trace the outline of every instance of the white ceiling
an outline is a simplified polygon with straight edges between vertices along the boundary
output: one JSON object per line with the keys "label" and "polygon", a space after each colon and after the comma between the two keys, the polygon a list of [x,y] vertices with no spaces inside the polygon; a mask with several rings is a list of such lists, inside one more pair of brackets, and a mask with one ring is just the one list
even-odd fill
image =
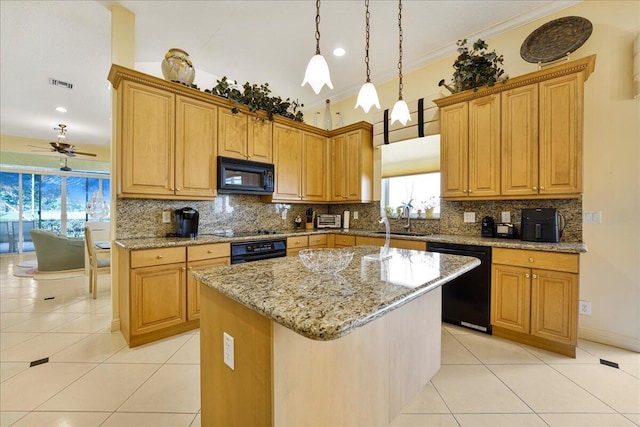
{"label": "white ceiling", "polygon": [[[196,83],[201,89],[210,88],[218,77],[225,75],[242,83],[269,83],[273,95],[300,100],[308,108],[320,107],[327,97],[335,101],[356,93],[365,78],[364,57],[364,1],[326,0],[321,3],[320,48],[330,67],[334,90],[324,89],[316,96],[309,86],[300,87],[308,59],[315,53],[315,4],[314,0],[268,1],[4,1],[0,1],[0,132],[4,135],[53,140],[57,123],[67,123],[69,139],[75,144],[107,146],[111,138],[111,98],[107,76],[110,66],[110,5],[118,4],[134,13],[136,20],[135,58],[138,69],[161,76],[160,62],[168,48],[178,47],[188,51],[196,69]],[[521,0],[517,1],[460,1],[404,0],[403,5],[403,73],[455,51],[455,42],[461,38],[488,38],[494,34],[573,5],[576,1]],[[398,54],[398,9],[396,1],[370,0],[371,45],[370,60],[372,82],[377,83],[396,78]],[[49,77],[74,84],[73,90],[48,85]],[[339,59],[330,53],[338,45],[346,49],[347,54]],[[68,107],[68,113],[57,113],[54,108],[61,103]]]}

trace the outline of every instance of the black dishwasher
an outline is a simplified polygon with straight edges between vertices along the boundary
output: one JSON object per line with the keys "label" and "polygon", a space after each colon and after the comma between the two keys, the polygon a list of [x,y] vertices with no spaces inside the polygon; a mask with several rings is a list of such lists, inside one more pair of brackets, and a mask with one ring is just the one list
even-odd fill
{"label": "black dishwasher", "polygon": [[474,257],[480,259],[481,265],[443,285],[442,300],[442,321],[491,334],[492,330],[490,322],[491,276],[491,247],[485,246],[469,245],[429,242],[427,251]]}

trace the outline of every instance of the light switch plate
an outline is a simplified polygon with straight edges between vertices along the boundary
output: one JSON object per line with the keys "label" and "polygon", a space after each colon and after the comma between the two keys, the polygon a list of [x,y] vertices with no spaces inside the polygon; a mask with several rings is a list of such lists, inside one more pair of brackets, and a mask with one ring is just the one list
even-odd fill
{"label": "light switch plate", "polygon": [[225,364],[234,371],[234,338],[230,335],[223,331],[223,359]]}
{"label": "light switch plate", "polygon": [[165,223],[170,223],[171,221],[171,211],[167,210],[166,210],[162,212],[162,222]]}
{"label": "light switch plate", "polygon": [[464,222],[467,223],[474,223],[475,221],[475,212],[464,212]]}
{"label": "light switch plate", "polygon": [[501,222],[504,223],[511,223],[510,212],[508,211],[502,211],[501,214]]}
{"label": "light switch plate", "polygon": [[359,216],[359,215],[358,211],[354,211],[353,214],[353,218],[354,220],[358,220]]}

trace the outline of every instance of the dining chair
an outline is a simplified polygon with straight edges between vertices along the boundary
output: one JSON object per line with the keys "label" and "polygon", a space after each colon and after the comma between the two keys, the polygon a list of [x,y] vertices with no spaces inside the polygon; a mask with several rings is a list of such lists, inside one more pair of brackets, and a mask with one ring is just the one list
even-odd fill
{"label": "dining chair", "polygon": [[97,276],[99,271],[106,271],[110,270],[110,258],[102,257],[98,256],[101,254],[107,254],[111,252],[107,250],[98,251],[93,240],[92,231],[91,227],[85,226],[84,230],[85,234],[85,243],[89,259],[89,290],[92,294],[93,299],[96,299],[97,295]]}

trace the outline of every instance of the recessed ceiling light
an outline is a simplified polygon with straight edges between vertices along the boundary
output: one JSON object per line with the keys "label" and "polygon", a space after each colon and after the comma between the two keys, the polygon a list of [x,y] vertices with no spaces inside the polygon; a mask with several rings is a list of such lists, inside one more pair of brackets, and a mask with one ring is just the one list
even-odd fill
{"label": "recessed ceiling light", "polygon": [[67,111],[67,109],[66,108],[62,106],[58,106],[57,108],[56,106],[56,111],[63,113],[66,113]]}
{"label": "recessed ceiling light", "polygon": [[333,52],[334,56],[338,56],[339,57],[344,56],[346,52],[344,48],[339,47],[333,50]]}

